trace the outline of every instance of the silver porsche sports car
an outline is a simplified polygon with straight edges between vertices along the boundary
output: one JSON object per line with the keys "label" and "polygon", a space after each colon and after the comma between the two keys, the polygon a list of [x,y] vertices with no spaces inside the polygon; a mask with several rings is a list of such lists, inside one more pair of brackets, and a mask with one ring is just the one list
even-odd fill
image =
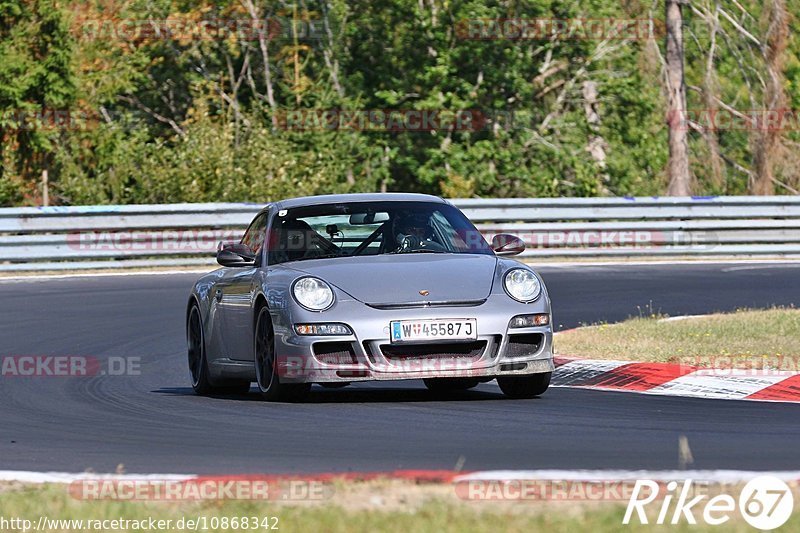
{"label": "silver porsche sports car", "polygon": [[257,215],[239,243],[220,243],[216,261],[224,267],[202,277],[195,285],[187,305],[188,361],[194,390],[200,394],[247,391],[253,381],[267,400],[301,401],[313,383],[336,388],[356,381],[422,379],[428,388],[439,391],[467,389],[496,378],[501,390],[511,398],[527,398],[542,394],[549,386],[553,365],[550,298],[541,279],[529,266],[503,257],[522,253],[525,243],[511,235],[495,235],[491,247],[464,214],[443,198],[414,194],[357,194],[299,198],[269,204]]}

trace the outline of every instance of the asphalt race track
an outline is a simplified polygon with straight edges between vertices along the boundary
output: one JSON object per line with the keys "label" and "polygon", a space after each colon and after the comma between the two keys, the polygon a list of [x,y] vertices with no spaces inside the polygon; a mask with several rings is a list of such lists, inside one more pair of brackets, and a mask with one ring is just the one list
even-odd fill
{"label": "asphalt race track", "polygon": [[[261,473],[412,469],[451,469],[461,462],[464,469],[674,469],[678,467],[678,438],[687,435],[694,457],[693,469],[800,470],[800,405],[693,399],[553,388],[539,400],[507,401],[493,383],[449,397],[435,396],[417,382],[360,385],[338,390],[313,389],[309,403],[299,405],[263,403],[255,392],[240,397],[200,398],[191,393],[186,366],[183,311],[195,274],[1,281],[0,356],[33,355],[74,355],[98,357],[141,357],[141,376],[77,378],[41,377],[0,377],[0,470],[114,472],[120,463],[131,473]],[[680,265],[548,267],[541,270],[553,297],[556,323],[562,328],[599,320],[615,321],[652,310],[675,315],[800,303],[800,265],[741,264],[737,265]]]}

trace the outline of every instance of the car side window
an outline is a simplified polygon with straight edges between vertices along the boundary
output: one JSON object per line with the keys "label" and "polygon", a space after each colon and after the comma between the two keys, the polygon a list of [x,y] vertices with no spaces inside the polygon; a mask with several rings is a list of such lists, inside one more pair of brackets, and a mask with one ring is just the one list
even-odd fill
{"label": "car side window", "polygon": [[265,238],[265,231],[267,223],[267,217],[266,213],[262,213],[253,221],[241,240],[241,244],[245,244],[257,255],[259,254],[263,246]]}

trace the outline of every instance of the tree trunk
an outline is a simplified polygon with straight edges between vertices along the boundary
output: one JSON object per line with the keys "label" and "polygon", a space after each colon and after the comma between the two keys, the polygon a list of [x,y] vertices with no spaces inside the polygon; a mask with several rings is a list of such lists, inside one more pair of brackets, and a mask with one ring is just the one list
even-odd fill
{"label": "tree trunk", "polygon": [[[258,40],[262,56],[264,81],[266,92],[266,98],[272,113],[272,122],[274,127],[277,127],[277,107],[274,95],[269,49],[269,41],[264,32],[258,32]],[[252,0],[242,0],[243,5],[249,14],[255,27],[259,27],[259,25],[263,20],[267,20],[267,29],[266,33],[269,33],[269,25],[270,27],[269,17],[260,18],[258,11]]]}
{"label": "tree trunk", "polygon": [[669,184],[667,194],[671,196],[691,196],[691,178],[689,166],[687,129],[686,124],[687,115],[686,110],[686,90],[684,76],[683,21],[682,6],[687,0],[666,0],[666,70],[668,101],[668,115],[669,155],[668,170]]}
{"label": "tree trunk", "polygon": [[[715,117],[718,109],[717,100],[718,93],[714,65],[716,53],[716,40],[719,29],[719,0],[716,0],[713,16],[710,22],[710,44],[707,56],[703,87],[703,94],[705,105],[705,111],[711,117]],[[710,161],[710,181],[717,192],[725,193],[726,187],[725,171],[719,145],[718,132],[712,127],[704,132],[704,136],[708,145]]]}
{"label": "tree trunk", "polygon": [[603,195],[610,195],[608,187],[610,180],[607,170],[607,157],[606,150],[608,145],[604,138],[600,135],[600,124],[601,120],[598,110],[598,90],[596,82],[587,80],[583,84],[584,107],[587,121],[590,131],[590,135],[589,142],[586,148],[597,165],[601,172],[601,181],[599,184],[599,193]]}
{"label": "tree trunk", "polygon": [[774,156],[780,140],[780,120],[773,120],[784,112],[786,98],[783,89],[783,64],[789,29],[785,0],[771,0],[769,7],[769,23],[763,51],[767,65],[768,77],[766,81],[764,118],[758,126],[757,136],[754,148],[754,167],[755,175],[750,192],[757,195],[771,195],[775,192],[773,170]]}

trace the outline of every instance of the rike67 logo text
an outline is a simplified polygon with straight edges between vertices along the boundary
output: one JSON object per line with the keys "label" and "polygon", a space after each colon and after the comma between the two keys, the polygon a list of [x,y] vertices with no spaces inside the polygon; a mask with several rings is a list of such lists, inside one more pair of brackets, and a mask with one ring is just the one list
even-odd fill
{"label": "rike67 logo text", "polygon": [[637,521],[642,524],[654,523],[659,525],[687,523],[693,525],[699,522],[714,526],[719,526],[727,523],[738,514],[753,527],[764,531],[775,529],[786,523],[792,514],[794,503],[794,497],[791,489],[783,480],[770,476],[760,476],[747,483],[738,495],[738,499],[731,495],[722,493],[711,496],[708,485],[698,486],[691,480],[687,480],[682,483],[671,481],[665,486],[650,480],[638,480],[635,485],[623,519],[623,524],[629,524]]}

